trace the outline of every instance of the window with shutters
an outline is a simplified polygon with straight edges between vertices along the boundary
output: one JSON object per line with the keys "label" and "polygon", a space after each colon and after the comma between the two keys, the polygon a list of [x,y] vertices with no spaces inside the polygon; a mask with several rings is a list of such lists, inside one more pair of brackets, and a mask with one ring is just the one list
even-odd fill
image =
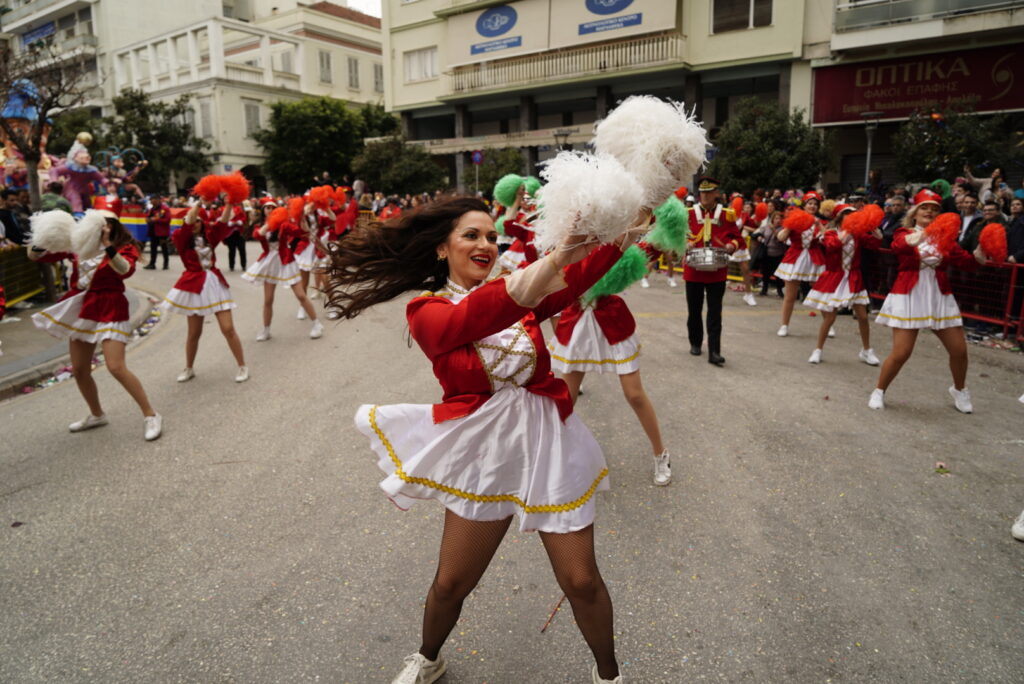
{"label": "window with shutters", "polygon": [[281,71],[287,73],[294,73],[293,70],[292,54],[289,50],[281,54]]}
{"label": "window with shutters", "polygon": [[360,88],[359,81],[359,59],[352,57],[347,57],[348,75],[348,84],[349,88],[358,90]]}
{"label": "window with shutters", "polygon": [[332,83],[332,71],[331,56],[330,52],[320,50],[318,54],[319,71],[320,81],[326,83]]}
{"label": "window with shutters", "polygon": [[260,107],[258,102],[252,101],[243,101],[244,111],[244,122],[245,132],[247,137],[251,136],[260,129]]}
{"label": "window with shutters", "polygon": [[384,69],[382,64],[373,64],[374,82],[374,91],[378,93],[384,92]]}
{"label": "window with shutters", "polygon": [[210,138],[213,136],[212,117],[212,103],[208,100],[201,100],[199,104],[199,111],[200,126],[199,135],[203,138]]}

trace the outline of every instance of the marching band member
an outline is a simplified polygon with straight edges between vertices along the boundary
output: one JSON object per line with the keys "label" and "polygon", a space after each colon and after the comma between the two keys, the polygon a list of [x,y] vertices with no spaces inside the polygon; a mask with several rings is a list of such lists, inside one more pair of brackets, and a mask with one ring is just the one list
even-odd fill
{"label": "marching band member", "polygon": [[236,382],[245,382],[249,376],[240,339],[234,327],[231,310],[236,307],[226,280],[216,265],[215,249],[236,228],[230,223],[237,214],[234,206],[226,202],[221,215],[208,223],[199,218],[200,208],[198,204],[193,206],[186,215],[182,224],[170,237],[186,269],[165,298],[162,307],[185,316],[188,328],[185,349],[186,362],[184,370],[177,376],[177,382],[186,382],[196,377],[193,368],[206,315],[214,314],[220,329],[237,363]]}
{"label": "marching band member", "polygon": [[[795,304],[801,289],[801,283],[812,283],[816,281],[824,268],[824,254],[818,241],[819,227],[816,223],[811,227],[798,233],[784,227],[775,236],[779,242],[789,241],[789,247],[775,271],[776,278],[785,281],[784,290],[784,298],[781,317],[781,325],[777,332],[778,336],[784,337],[788,335],[790,322]],[[803,195],[804,209],[813,216],[817,214],[822,199],[817,192],[812,191]]]}
{"label": "marching band member", "polygon": [[[124,281],[133,275],[142,249],[114,213],[106,210],[90,210],[75,229],[99,234],[98,245],[101,249],[80,254],[47,252],[39,247],[32,247],[28,254],[32,260],[49,261],[71,258],[74,262],[69,291],[58,303],[33,315],[33,324],[58,339],[68,339],[72,371],[78,387],[90,410],[88,417],[69,425],[70,432],[78,432],[106,425],[108,420],[102,408],[96,383],[92,376],[92,362],[97,343],[101,346],[107,369],[137,403],[144,416],[144,437],[148,442],[157,439],[162,433],[162,417],[155,412],[139,379],[127,368],[125,349],[132,336],[129,320],[129,303],[124,294]],[[95,236],[87,241],[96,244]]]}
{"label": "marching band member", "polygon": [[[687,263],[684,270],[688,310],[687,325],[691,355],[701,356],[704,333],[704,328],[701,318],[705,297],[707,301],[708,360],[712,365],[722,366],[726,360],[721,356],[722,308],[728,270],[727,265],[715,270],[699,270]],[[700,179],[698,188],[699,202],[689,212],[689,222],[688,251],[709,247],[720,247],[731,255],[743,246],[742,234],[736,224],[736,216],[732,209],[725,209],[718,203],[719,185],[718,180],[705,176]]]}

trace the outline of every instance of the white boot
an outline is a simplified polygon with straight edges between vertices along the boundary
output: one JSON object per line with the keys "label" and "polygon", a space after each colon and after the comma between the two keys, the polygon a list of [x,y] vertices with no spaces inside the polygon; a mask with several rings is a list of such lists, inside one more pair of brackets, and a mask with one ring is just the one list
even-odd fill
{"label": "white boot", "polygon": [[257,342],[267,341],[271,338],[271,334],[270,327],[268,326],[261,329],[256,338]]}
{"label": "white boot", "polygon": [[602,679],[598,673],[597,667],[595,664],[592,669],[592,684],[622,684],[624,680],[623,679],[621,673],[613,680]]}
{"label": "white boot", "polygon": [[297,312],[297,319],[300,320],[306,320],[307,318],[306,312],[305,312],[303,307],[300,306]]}
{"label": "white boot", "polygon": [[884,390],[875,388],[873,391],[869,399],[868,405],[870,409],[881,410],[885,408],[884,399]]}
{"label": "white boot", "polygon": [[808,361],[809,363],[814,364],[820,364],[822,355],[822,349],[814,349]]}

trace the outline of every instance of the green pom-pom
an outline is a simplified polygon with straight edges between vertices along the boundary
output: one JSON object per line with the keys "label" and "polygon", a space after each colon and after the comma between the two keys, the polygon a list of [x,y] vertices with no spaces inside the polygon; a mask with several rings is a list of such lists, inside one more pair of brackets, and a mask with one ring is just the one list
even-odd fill
{"label": "green pom-pom", "polygon": [[514,204],[519,187],[523,184],[525,179],[521,176],[517,174],[507,174],[500,179],[495,185],[493,192],[494,199],[504,206],[509,207]]}
{"label": "green pom-pom", "polygon": [[686,252],[686,239],[689,226],[687,208],[678,198],[672,196],[655,210],[654,214],[656,219],[655,226],[645,239],[647,243],[662,251],[681,254]]}
{"label": "green pom-pom", "polygon": [[504,213],[495,223],[495,227],[499,234],[505,236],[505,231],[504,227],[507,216]]}
{"label": "green pom-pom", "polygon": [[526,191],[531,197],[535,197],[538,191],[542,186],[541,180],[533,176],[528,176],[525,180]]}
{"label": "green pom-pom", "polygon": [[589,303],[602,296],[617,294],[625,290],[631,285],[645,276],[647,272],[647,254],[636,245],[631,245],[620,258],[598,282],[588,290],[584,296],[585,301]]}
{"label": "green pom-pom", "polygon": [[948,199],[951,195],[951,186],[949,182],[941,178],[934,181],[930,184],[931,189],[935,191],[942,196],[943,199]]}

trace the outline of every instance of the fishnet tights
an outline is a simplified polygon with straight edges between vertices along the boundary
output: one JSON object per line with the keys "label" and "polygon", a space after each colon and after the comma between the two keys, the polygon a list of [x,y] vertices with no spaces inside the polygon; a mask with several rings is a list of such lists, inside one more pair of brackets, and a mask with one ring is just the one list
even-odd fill
{"label": "fishnet tights", "polygon": [[[511,518],[498,521],[470,521],[446,510],[437,573],[428,593],[423,623],[423,640],[420,653],[431,660],[436,660],[442,647],[458,620],[464,600],[478,583],[509,528]],[[614,652],[612,603],[597,566],[594,550],[593,525],[582,530],[565,534],[539,533],[559,584],[569,600],[578,626],[593,653],[602,679],[612,679],[619,674]]]}

